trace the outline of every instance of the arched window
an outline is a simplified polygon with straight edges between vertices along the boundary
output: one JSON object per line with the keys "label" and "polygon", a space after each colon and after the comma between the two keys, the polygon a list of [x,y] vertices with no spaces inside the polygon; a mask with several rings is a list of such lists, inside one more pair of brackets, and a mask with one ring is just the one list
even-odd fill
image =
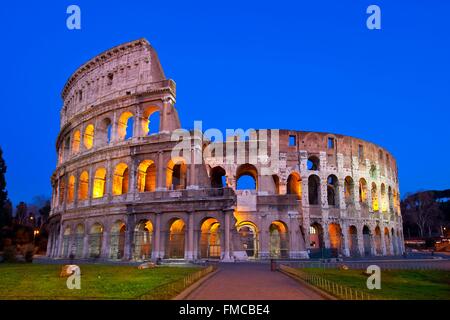
{"label": "arched window", "polygon": [[106,173],[106,169],[104,168],[98,168],[95,173],[94,177],[94,181],[92,194],[93,198],[100,198],[104,196],[105,192]]}
{"label": "arched window", "polygon": [[293,194],[297,195],[298,198],[301,199],[302,193],[301,177],[300,176],[297,172],[294,172],[290,174],[287,180],[287,193],[289,194]]}
{"label": "arched window", "polygon": [[78,200],[86,200],[88,197],[88,191],[89,179],[89,175],[87,171],[83,171],[80,176],[79,180],[78,193]]}
{"label": "arched window", "polygon": [[68,186],[68,190],[67,201],[68,203],[72,203],[74,200],[75,181],[75,178],[72,174],[69,178]]}
{"label": "arched window", "polygon": [[153,225],[150,220],[145,219],[140,221],[136,226],[134,232],[134,251],[133,255],[135,260],[146,260],[151,258],[152,246]]}
{"label": "arched window", "polygon": [[72,141],[72,154],[75,154],[79,152],[80,151],[80,147],[81,135],[79,130],[76,130],[74,133]]}
{"label": "arched window", "polygon": [[156,187],[156,167],[152,160],[145,160],[140,163],[138,169],[137,186],[138,192],[150,192],[155,191]]}
{"label": "arched window", "polygon": [[124,163],[119,163],[116,167],[114,172],[113,183],[113,195],[120,195],[128,193],[129,179],[129,173],[128,166]]}
{"label": "arched window", "polygon": [[170,160],[167,166],[166,179],[166,185],[169,190],[176,190],[185,189],[187,184],[187,170],[186,161],[182,158],[175,158]]}
{"label": "arched window", "polygon": [[239,190],[257,190],[258,186],[258,173],[256,167],[250,164],[243,164],[238,167],[236,174],[236,189]]}
{"label": "arched window", "polygon": [[274,174],[275,175],[272,175],[274,187],[274,194],[280,194],[280,188],[279,179],[278,175]]}
{"label": "arched window", "polygon": [[359,201],[362,203],[366,203],[367,201],[367,183],[365,179],[363,178],[361,178],[359,182]]}
{"label": "arched window", "polygon": [[371,193],[372,199],[372,207],[373,211],[377,211],[379,210],[379,206],[378,197],[377,187],[375,183],[372,183]]}
{"label": "arched window", "polygon": [[143,113],[142,130],[144,134],[145,135],[149,135],[160,132],[159,131],[160,117],[159,108],[156,106],[150,106],[145,109]]}
{"label": "arched window", "polygon": [[111,118],[104,118],[100,123],[98,126],[97,130],[96,139],[96,145],[101,146],[107,145],[111,142],[112,128],[112,123],[110,119]]}
{"label": "arched window", "polygon": [[166,250],[166,258],[184,258],[185,252],[185,224],[182,219],[176,218],[178,219],[172,219],[169,223],[169,231],[167,235],[168,237],[166,244],[167,245]]}
{"label": "arched window", "polygon": [[226,174],[225,170],[221,167],[219,166],[215,166],[217,167],[212,168],[210,172],[211,186],[213,188],[222,188],[226,187]]}
{"label": "arched window", "polygon": [[269,228],[270,239],[269,246],[269,252],[271,258],[289,258],[289,236],[288,229],[285,223],[280,221],[273,221]]}
{"label": "arched window", "polygon": [[205,218],[201,224],[201,232],[199,244],[200,258],[220,258],[221,254],[220,233],[220,224],[218,220],[214,218]]}
{"label": "arched window", "polygon": [[331,206],[336,206],[339,204],[338,185],[338,180],[336,176],[334,175],[330,175],[327,179],[327,197],[328,205]]}
{"label": "arched window", "polygon": [[94,135],[94,126],[91,124],[90,124],[86,127],[83,140],[84,142],[84,146],[87,148],[85,149],[90,149],[93,147]]}
{"label": "arched window", "polygon": [[132,138],[134,133],[133,134],[134,119],[133,114],[128,111],[124,111],[119,118],[117,130],[118,138],[119,142],[120,141]]}
{"label": "arched window", "polygon": [[308,179],[308,190],[309,204],[312,205],[317,205],[319,204],[320,194],[320,178],[316,175],[310,175]]}
{"label": "arched window", "polygon": [[318,171],[320,167],[320,161],[318,157],[316,156],[310,156],[307,161],[307,169],[310,170],[314,171]]}
{"label": "arched window", "polygon": [[346,203],[349,204],[354,203],[354,184],[353,179],[349,176],[348,175],[345,179],[344,184],[344,192]]}

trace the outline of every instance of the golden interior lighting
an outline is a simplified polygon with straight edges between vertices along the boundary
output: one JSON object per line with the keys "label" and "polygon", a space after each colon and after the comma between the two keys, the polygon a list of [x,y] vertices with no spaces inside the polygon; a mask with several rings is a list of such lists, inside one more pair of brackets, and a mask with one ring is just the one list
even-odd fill
{"label": "golden interior lighting", "polygon": [[86,127],[84,135],[84,144],[86,148],[86,149],[90,149],[93,147],[94,133],[94,126],[91,124],[90,124]]}

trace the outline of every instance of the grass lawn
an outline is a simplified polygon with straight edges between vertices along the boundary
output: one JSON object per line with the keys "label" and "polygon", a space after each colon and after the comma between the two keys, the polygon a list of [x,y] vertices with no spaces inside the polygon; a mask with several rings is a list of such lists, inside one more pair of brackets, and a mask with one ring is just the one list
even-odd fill
{"label": "grass lawn", "polygon": [[366,284],[367,277],[362,274],[362,270],[348,270],[332,269],[306,268],[301,270],[308,273],[312,273],[341,285],[353,288],[383,299],[414,300],[450,300],[450,271],[427,270],[423,271],[415,270],[401,270],[381,271],[381,290],[371,290],[367,289]]}
{"label": "grass lawn", "polygon": [[138,270],[136,266],[120,266],[95,264],[85,265],[80,265],[81,273],[81,289],[69,290],[66,285],[67,278],[59,277],[62,265],[52,264],[12,264],[0,263],[0,299],[136,299],[145,294],[156,292],[155,298],[165,298],[162,294],[158,296],[158,290],[154,290],[162,285],[181,279],[201,269],[193,267],[158,267],[154,269]]}

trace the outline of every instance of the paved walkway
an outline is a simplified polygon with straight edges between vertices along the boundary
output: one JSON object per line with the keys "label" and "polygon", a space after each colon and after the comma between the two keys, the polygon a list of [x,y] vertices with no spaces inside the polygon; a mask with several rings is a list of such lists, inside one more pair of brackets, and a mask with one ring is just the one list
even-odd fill
{"label": "paved walkway", "polygon": [[261,263],[223,263],[219,265],[219,271],[203,283],[195,290],[187,296],[186,300],[323,300],[324,298],[315,292],[296,281],[279,272],[271,272],[269,264]]}

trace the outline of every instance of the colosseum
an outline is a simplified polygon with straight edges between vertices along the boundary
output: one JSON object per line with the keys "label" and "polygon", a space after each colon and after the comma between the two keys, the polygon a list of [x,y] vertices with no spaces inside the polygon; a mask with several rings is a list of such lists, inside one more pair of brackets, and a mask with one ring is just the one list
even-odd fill
{"label": "colosseum", "polygon": [[[63,106],[60,112],[60,131],[56,141],[57,166],[52,176],[52,205],[47,256],[54,258],[67,258],[143,261],[147,260],[186,261],[210,260],[231,261],[277,259],[302,259],[324,257],[350,257],[398,255],[404,251],[396,160],[387,150],[370,142],[338,134],[284,130],[238,130],[224,139],[213,139],[200,130],[182,130],[175,104],[176,98],[175,81],[166,78],[156,53],[147,40],[139,39],[107,50],[82,65],[69,78],[62,91]],[[184,147],[175,157],[173,152],[182,143]]]}

